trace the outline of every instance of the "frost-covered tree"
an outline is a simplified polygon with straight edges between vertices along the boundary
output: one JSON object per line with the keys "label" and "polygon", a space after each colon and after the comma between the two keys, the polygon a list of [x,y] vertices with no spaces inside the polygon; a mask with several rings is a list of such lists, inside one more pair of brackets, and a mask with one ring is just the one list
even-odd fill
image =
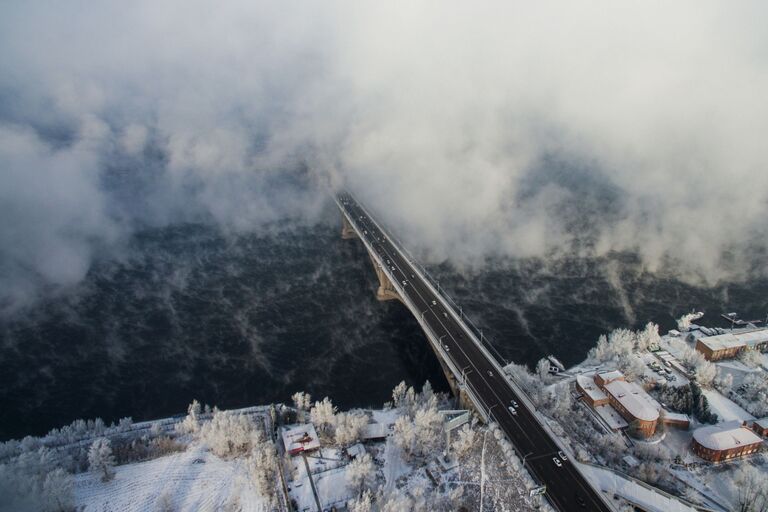
{"label": "frost-covered tree", "polygon": [[320,433],[328,435],[335,423],[335,417],[337,410],[328,397],[326,397],[321,401],[315,402],[315,404],[310,410],[310,420]]}
{"label": "frost-covered tree", "polygon": [[200,439],[209,446],[212,452],[220,457],[244,453],[250,448],[255,431],[254,424],[248,416],[228,411],[215,410],[211,419],[200,428]]}
{"label": "frost-covered tree", "polygon": [[550,371],[551,364],[547,358],[542,358],[537,362],[536,369],[536,373],[540,379],[544,382],[549,382],[550,378],[549,369]]}
{"label": "frost-covered tree", "polygon": [[375,467],[372,459],[368,452],[353,459],[347,467],[346,472],[346,478],[349,489],[359,494],[366,488],[370,488],[373,482],[375,475]]}
{"label": "frost-covered tree", "polygon": [[661,340],[659,333],[659,326],[653,322],[649,322],[642,331],[639,331],[636,336],[636,348],[639,350],[646,350],[653,346],[658,346]]}
{"label": "frost-covered tree", "polygon": [[411,420],[406,416],[401,416],[396,419],[393,429],[393,440],[398,447],[408,456],[413,452],[416,439],[416,430]]}
{"label": "frost-covered tree", "polygon": [[349,512],[372,512],[373,508],[373,495],[370,490],[365,490],[362,494],[355,499],[351,500],[348,504],[348,508]]}
{"label": "frost-covered tree", "polygon": [[294,393],[291,398],[297,411],[298,417],[298,421],[302,422],[306,421],[306,413],[310,410],[311,404],[311,396],[307,393],[300,391],[301,392]]}
{"label": "frost-covered tree", "polygon": [[133,424],[133,419],[129,417],[125,417],[120,419],[117,428],[118,432],[128,432],[131,428]]}
{"label": "frost-covered tree", "polygon": [[410,497],[403,493],[402,491],[396,489],[380,497],[379,504],[379,508],[380,512],[398,512],[414,510],[414,504]]}
{"label": "frost-covered tree", "polygon": [[102,481],[110,481],[114,476],[114,471],[115,461],[111,447],[111,442],[105,438],[98,438],[91,445],[88,454],[89,470],[93,472],[101,474]]}
{"label": "frost-covered tree", "polygon": [[405,382],[406,381],[402,381],[392,390],[393,406],[400,408],[403,404],[408,387]]}
{"label": "frost-covered tree", "polygon": [[733,489],[737,499],[738,508],[739,512],[765,512],[768,508],[768,480],[766,480],[763,471],[753,466],[745,464],[741,466],[735,474],[732,483]]}
{"label": "frost-covered tree", "polygon": [[645,373],[645,365],[641,357],[635,355],[631,355],[622,359],[618,364],[619,368],[625,375],[628,380],[632,381],[636,380]]}
{"label": "frost-covered tree", "polygon": [[188,413],[184,420],[175,426],[176,431],[183,434],[196,433],[199,428],[199,418],[201,410],[201,405],[197,400],[193,400],[191,404],[188,407]]}
{"label": "frost-covered tree", "polygon": [[255,485],[258,493],[262,496],[270,499],[274,499],[276,481],[278,468],[277,463],[277,453],[273,444],[260,435],[256,435],[252,446],[250,455],[247,460],[247,467]]}
{"label": "frost-covered tree", "polygon": [[360,439],[363,429],[368,423],[368,418],[365,414],[343,413],[339,413],[334,417],[335,435],[335,441],[338,446],[347,446],[356,442]]}
{"label": "frost-covered tree", "polygon": [[427,379],[422,387],[419,399],[419,404],[429,406],[435,397],[435,394],[431,384]]}
{"label": "frost-covered tree", "polygon": [[[403,380],[393,389],[392,398],[393,396],[393,403],[395,407],[410,412],[416,404],[416,393],[413,387],[407,386]],[[431,384],[428,389],[431,390]]]}
{"label": "frost-covered tree", "polygon": [[46,509],[51,511],[64,512],[72,509],[74,504],[73,491],[73,482],[70,474],[59,467],[47,474],[43,482],[43,495],[46,502]]}
{"label": "frost-covered tree", "polygon": [[739,356],[739,359],[742,363],[751,368],[758,368],[762,366],[763,362],[763,355],[757,350],[746,349],[741,352]]}
{"label": "frost-covered tree", "polygon": [[453,449],[457,455],[457,456],[462,457],[469,453],[474,445],[476,438],[476,434],[469,424],[465,424],[458,431],[455,439],[452,444]]}

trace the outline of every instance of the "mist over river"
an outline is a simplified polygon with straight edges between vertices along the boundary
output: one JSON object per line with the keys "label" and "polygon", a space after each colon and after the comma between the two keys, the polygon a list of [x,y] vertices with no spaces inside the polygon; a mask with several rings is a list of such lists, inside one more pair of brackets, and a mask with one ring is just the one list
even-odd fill
{"label": "mist over river", "polygon": [[[438,390],[447,388],[439,366],[415,320],[400,303],[375,300],[376,278],[361,243],[340,239],[340,217],[329,207],[316,225],[288,221],[257,233],[227,232],[209,224],[186,224],[139,232],[119,251],[97,258],[82,283],[44,299],[0,321],[0,439],[39,434],[78,418],[102,417],[109,422],[128,415],[136,421],[182,413],[193,398],[225,408],[288,400],[293,391],[306,390],[318,399],[329,395],[339,407],[381,405],[399,380],[418,385],[429,379]],[[492,260],[472,268],[459,270],[447,262],[429,268],[506,359],[533,366],[540,357],[553,353],[568,366],[582,360],[600,334],[619,326],[638,326],[653,320],[665,330],[673,327],[675,318],[695,307],[708,313],[703,323],[719,324],[718,313],[734,310],[746,318],[763,318],[768,308],[765,281],[703,289],[642,271],[637,259],[626,253],[609,258],[548,261],[540,259]]]}

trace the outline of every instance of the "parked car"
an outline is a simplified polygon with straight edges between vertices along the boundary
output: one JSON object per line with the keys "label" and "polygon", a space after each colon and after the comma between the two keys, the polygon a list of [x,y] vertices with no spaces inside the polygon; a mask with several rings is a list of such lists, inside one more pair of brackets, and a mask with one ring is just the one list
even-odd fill
{"label": "parked car", "polygon": [[557,457],[553,457],[552,459],[554,463],[557,467],[562,467],[562,463]]}

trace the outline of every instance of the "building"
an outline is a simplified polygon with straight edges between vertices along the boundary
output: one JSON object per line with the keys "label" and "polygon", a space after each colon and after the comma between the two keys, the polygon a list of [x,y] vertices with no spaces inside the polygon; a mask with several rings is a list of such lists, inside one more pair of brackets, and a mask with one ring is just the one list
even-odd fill
{"label": "building", "polygon": [[750,349],[764,351],[768,348],[768,329],[759,329],[750,331],[734,333],[730,332],[713,336],[701,336],[696,338],[696,342],[695,349],[704,355],[707,360],[714,361],[736,357],[743,350]]}
{"label": "building", "polygon": [[716,462],[728,460],[758,452],[761,448],[763,443],[762,439],[749,429],[739,420],[735,420],[699,428],[693,432],[692,449],[696,455],[706,460]]}
{"label": "building", "polygon": [[752,429],[759,435],[764,437],[768,437],[768,417],[756,420],[752,424]]}
{"label": "building", "polygon": [[582,393],[583,399],[594,408],[608,404],[608,397],[596,384],[592,377],[581,375],[577,375],[576,380],[576,387],[579,392]]}
{"label": "building", "polygon": [[654,406],[654,402],[643,389],[634,383],[627,382],[623,379],[615,379],[607,383],[603,388],[609,398],[609,403],[625,419],[636,434],[641,437],[649,437],[654,435],[659,418],[659,409]]}
{"label": "building", "polygon": [[[613,431],[630,425],[635,433],[641,437],[649,437],[654,435],[659,418],[660,405],[647,394],[641,387],[634,383],[627,382],[623,373],[617,370],[599,373],[593,376],[578,375],[576,379],[576,387],[582,394],[583,399],[590,404],[606,423],[610,425]],[[626,423],[621,422],[612,417],[606,409],[610,405]]]}
{"label": "building", "polygon": [[607,384],[611,382],[619,380],[622,381],[626,381],[625,377],[621,371],[615,370],[604,372],[599,373],[594,377],[594,381],[599,387],[603,388]]}
{"label": "building", "polygon": [[662,416],[662,420],[665,425],[687,430],[690,425],[690,418],[686,414],[678,413],[666,412]]}
{"label": "building", "polygon": [[312,424],[299,424],[283,427],[281,430],[281,435],[286,452],[293,455],[303,452],[314,450],[320,447],[320,442],[314,427]]}

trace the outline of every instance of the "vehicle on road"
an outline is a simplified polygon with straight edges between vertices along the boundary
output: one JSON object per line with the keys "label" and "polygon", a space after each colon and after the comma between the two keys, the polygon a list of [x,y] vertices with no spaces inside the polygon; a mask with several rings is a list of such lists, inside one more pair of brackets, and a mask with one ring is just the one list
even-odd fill
{"label": "vehicle on road", "polygon": [[575,495],[575,500],[577,504],[578,504],[580,508],[586,508],[586,503],[582,496],[581,496],[578,494]]}
{"label": "vehicle on road", "polygon": [[514,408],[510,406],[508,409],[511,414],[516,416],[518,414],[515,408]]}
{"label": "vehicle on road", "polygon": [[433,301],[431,302],[434,307],[436,304],[437,304],[435,300],[431,300]]}
{"label": "vehicle on road", "polygon": [[557,467],[562,467],[562,463],[557,457],[553,457],[553,459],[552,459],[554,463]]}
{"label": "vehicle on road", "polygon": [[444,348],[446,352],[449,352],[450,350],[451,349],[447,346],[449,345],[444,345]]}
{"label": "vehicle on road", "polygon": [[510,404],[515,408],[519,407],[518,403],[514,400],[510,400]]}
{"label": "vehicle on road", "polygon": [[564,461],[568,460],[568,459],[566,455],[563,451],[558,451],[558,455],[562,461]]}
{"label": "vehicle on road", "polygon": [[487,373],[490,377],[493,377],[494,375],[492,371],[490,370],[488,370]]}

